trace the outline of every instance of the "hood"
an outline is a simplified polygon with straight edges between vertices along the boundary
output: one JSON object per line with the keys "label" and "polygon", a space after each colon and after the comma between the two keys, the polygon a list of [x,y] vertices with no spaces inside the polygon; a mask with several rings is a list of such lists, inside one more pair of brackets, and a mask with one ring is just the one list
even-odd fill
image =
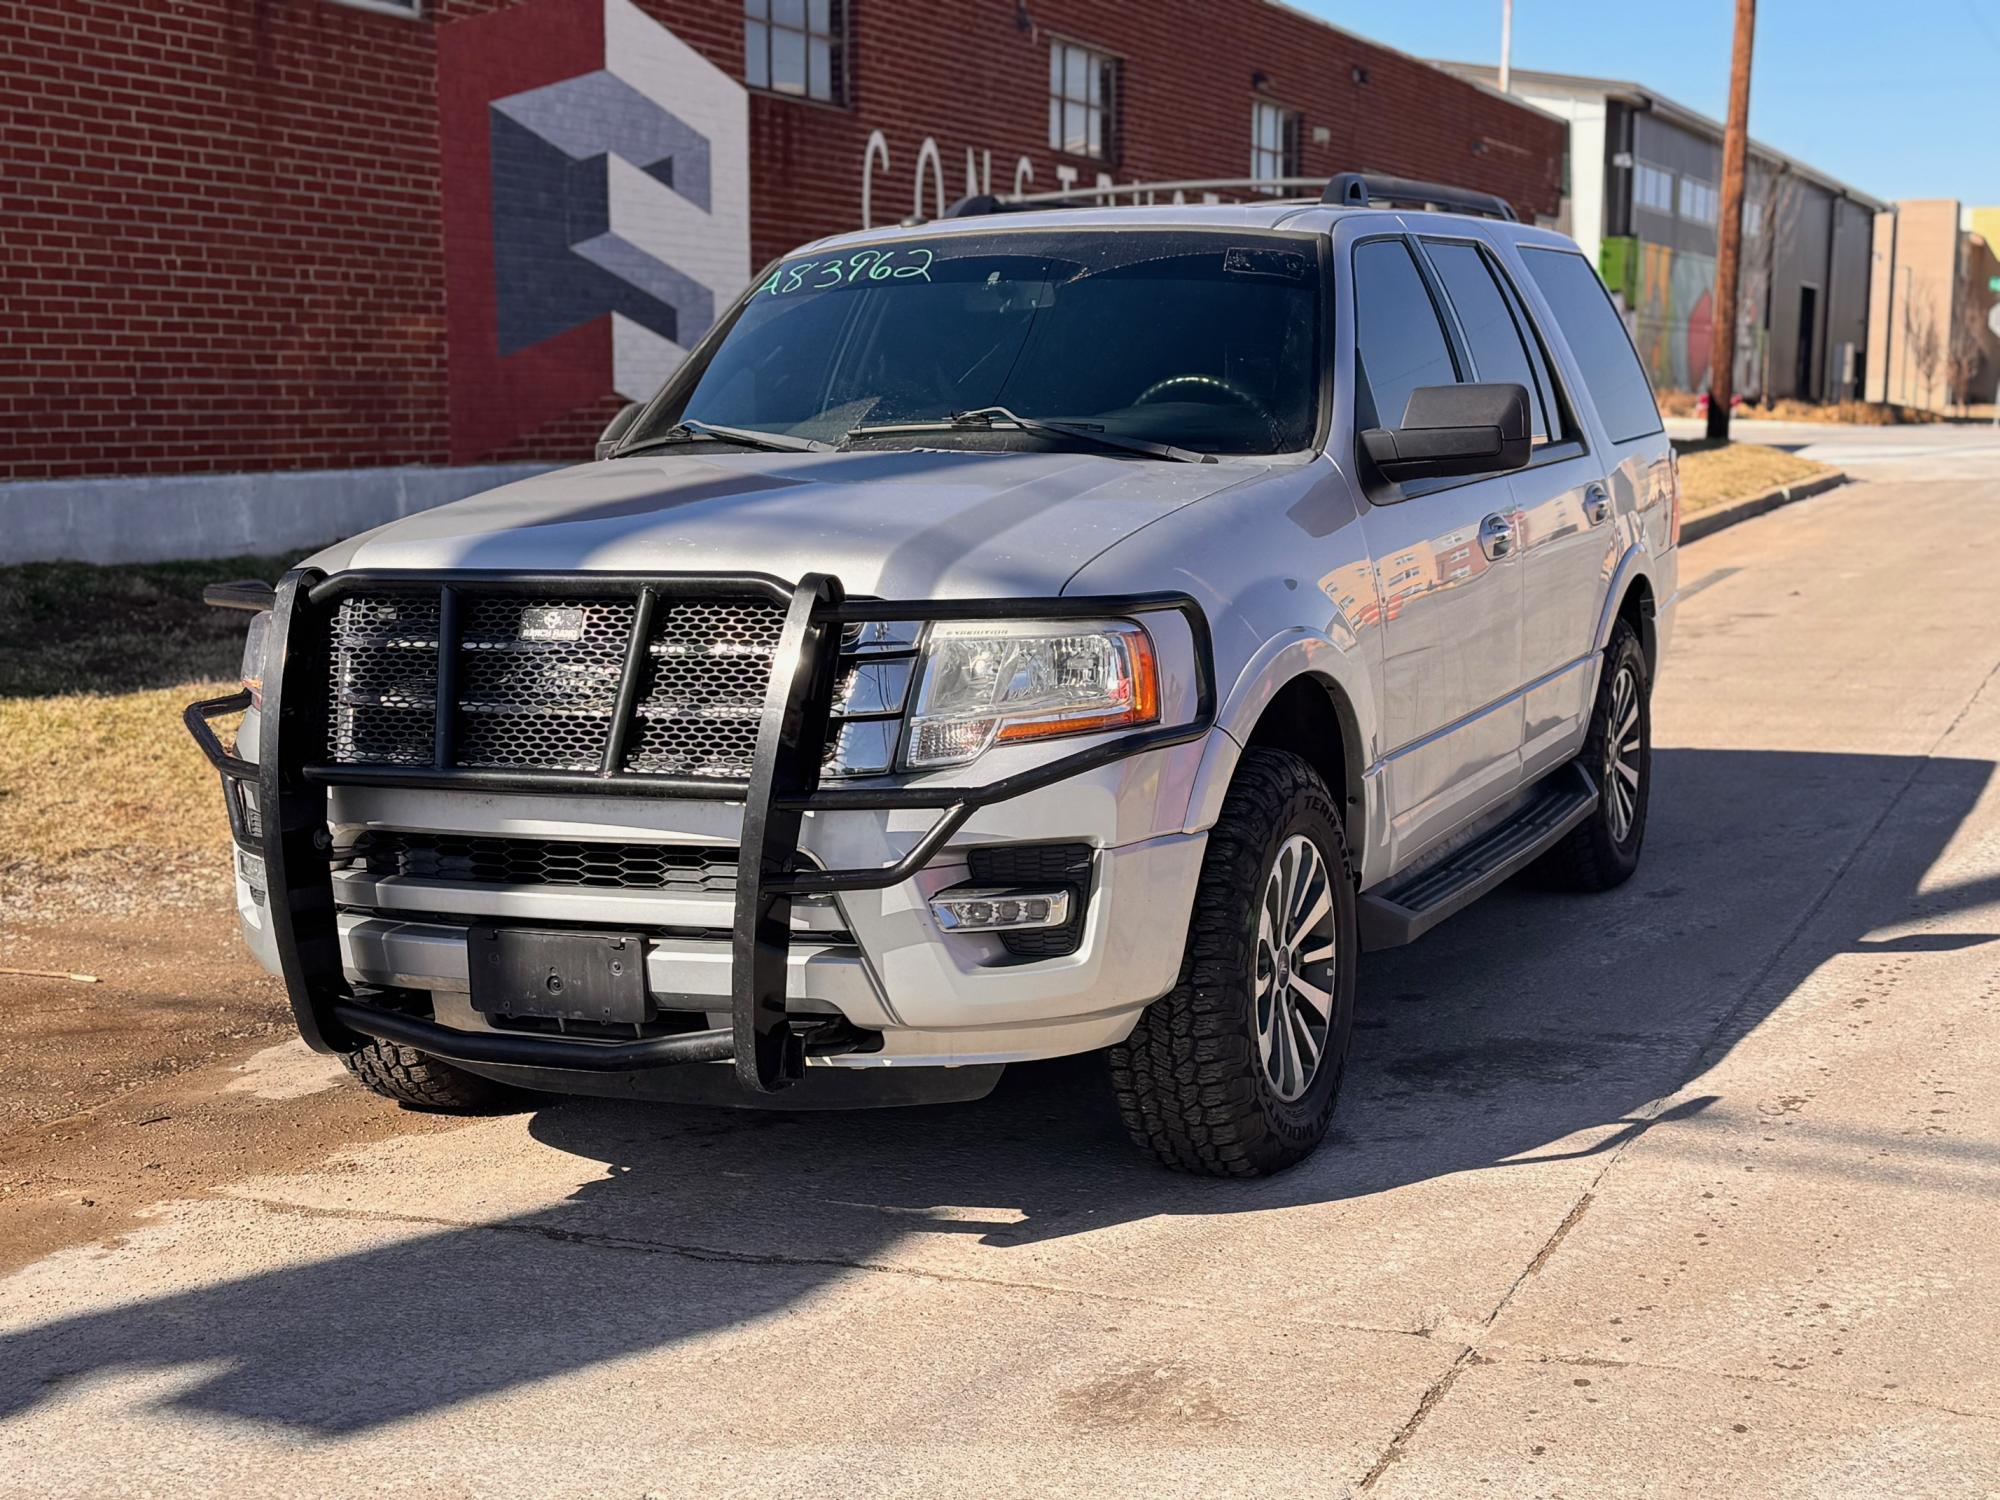
{"label": "hood", "polygon": [[375,568],[638,572],[758,572],[792,581],[810,570],[833,574],[850,594],[894,598],[1054,595],[1078,569],[1107,547],[1169,512],[1269,470],[1260,463],[1179,464],[1084,454],[920,450],[837,454],[680,453],[613,460],[547,473],[402,519],[325,550],[309,561],[327,571]]}

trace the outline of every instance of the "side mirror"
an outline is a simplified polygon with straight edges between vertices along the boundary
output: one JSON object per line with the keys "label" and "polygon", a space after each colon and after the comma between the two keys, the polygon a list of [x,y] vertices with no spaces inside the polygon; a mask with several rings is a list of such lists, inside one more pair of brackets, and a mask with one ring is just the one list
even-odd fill
{"label": "side mirror", "polygon": [[600,460],[607,459],[634,423],[644,406],[642,402],[631,402],[621,409],[601,432],[595,447],[595,459]]}
{"label": "side mirror", "polygon": [[1400,427],[1368,429],[1360,434],[1360,445],[1369,460],[1385,479],[1396,482],[1428,478],[1470,476],[1511,471],[1525,466],[1530,456],[1531,434],[1526,389],[1519,383],[1494,382],[1422,387],[1411,392]]}

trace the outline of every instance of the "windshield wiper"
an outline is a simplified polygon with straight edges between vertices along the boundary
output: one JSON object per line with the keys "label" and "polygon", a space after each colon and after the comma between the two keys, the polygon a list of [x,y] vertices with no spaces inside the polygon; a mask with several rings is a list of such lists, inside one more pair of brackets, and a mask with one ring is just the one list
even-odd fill
{"label": "windshield wiper", "polygon": [[850,428],[845,439],[901,431],[935,431],[959,429],[991,429],[997,421],[1036,435],[1080,439],[1104,447],[1180,462],[1216,463],[1216,456],[1171,445],[1107,432],[1099,426],[1022,417],[1005,407],[996,405],[953,413],[943,421],[898,423]]}
{"label": "windshield wiper", "polygon": [[833,445],[816,440],[758,430],[718,425],[696,420],[684,419],[659,435],[620,449],[612,456],[622,457],[662,447],[703,439],[707,439],[764,450],[806,452],[833,451]]}

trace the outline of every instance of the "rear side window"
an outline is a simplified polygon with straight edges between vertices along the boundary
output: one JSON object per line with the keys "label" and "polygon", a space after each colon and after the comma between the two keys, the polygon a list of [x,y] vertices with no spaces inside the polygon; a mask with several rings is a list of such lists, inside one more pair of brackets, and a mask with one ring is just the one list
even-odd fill
{"label": "rear side window", "polygon": [[1442,280],[1465,337],[1479,382],[1519,382],[1528,392],[1534,439],[1539,442],[1547,439],[1550,430],[1544,407],[1543,388],[1512,307],[1503,295],[1483,254],[1472,244],[1426,240],[1425,247]]}
{"label": "rear side window", "polygon": [[1456,384],[1459,378],[1439,315],[1407,245],[1399,239],[1365,241],[1354,251],[1358,427],[1399,426],[1411,392],[1420,387]]}
{"label": "rear side window", "polygon": [[1523,259],[1550,305],[1612,442],[1620,442],[1662,431],[1662,424],[1650,387],[1626,329],[1596,273],[1580,254],[1523,246]]}

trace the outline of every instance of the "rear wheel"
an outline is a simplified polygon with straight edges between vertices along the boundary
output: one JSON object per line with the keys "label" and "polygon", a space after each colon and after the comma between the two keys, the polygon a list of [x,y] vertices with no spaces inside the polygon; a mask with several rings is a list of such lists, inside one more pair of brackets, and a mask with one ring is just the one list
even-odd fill
{"label": "rear wheel", "polygon": [[522,1094],[494,1080],[459,1069],[415,1048],[370,1038],[364,1045],[343,1055],[342,1060],[356,1081],[379,1095],[416,1108],[440,1112],[486,1112],[521,1104]]}
{"label": "rear wheel", "polygon": [[1630,625],[1621,619],[1614,627],[1586,741],[1579,760],[1600,787],[1598,809],[1544,857],[1540,869],[1549,882],[1561,888],[1584,891],[1605,891],[1623,883],[1636,871],[1644,838],[1650,789],[1650,688],[1643,649]]}
{"label": "rear wheel", "polygon": [[1110,1050],[1111,1081],[1122,1117],[1134,1140],[1170,1168],[1218,1176],[1258,1176],[1292,1165],[1311,1153],[1330,1127],[1352,1027],[1357,942],[1355,895],[1337,809],[1323,781],[1303,759],[1288,752],[1251,749],[1245,755],[1208,843],[1179,982],[1168,995],[1149,1007],[1126,1042]]}

